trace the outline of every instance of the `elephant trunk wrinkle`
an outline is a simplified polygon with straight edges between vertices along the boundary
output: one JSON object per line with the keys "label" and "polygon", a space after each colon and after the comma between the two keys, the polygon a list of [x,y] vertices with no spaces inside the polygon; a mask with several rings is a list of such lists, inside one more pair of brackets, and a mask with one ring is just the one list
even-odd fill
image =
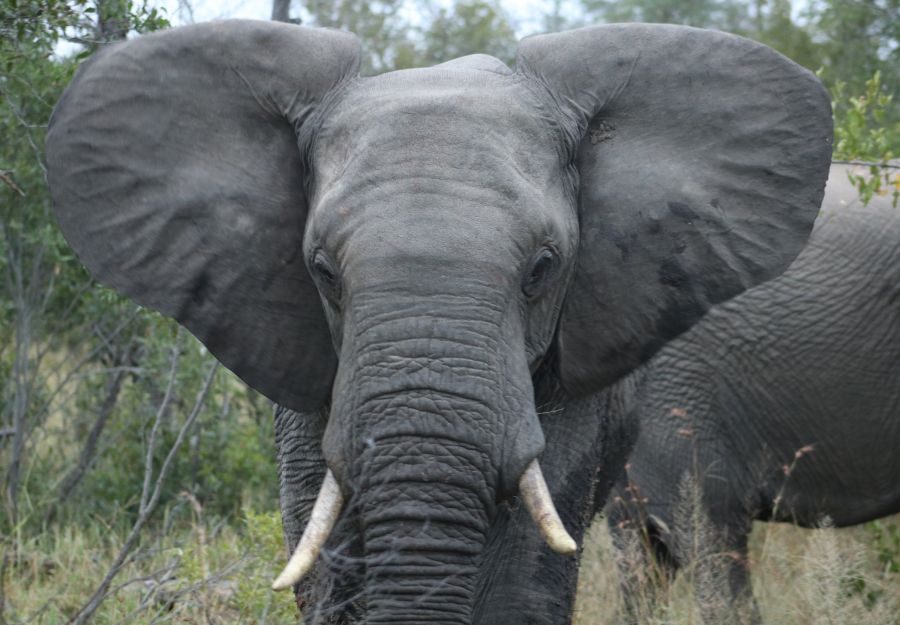
{"label": "elephant trunk wrinkle", "polygon": [[478,562],[485,543],[493,502],[494,482],[484,464],[489,461],[483,451],[469,446],[458,446],[454,440],[425,439],[407,436],[389,438],[390,444],[368,449],[360,460],[365,481],[357,502],[363,535],[367,582],[366,587],[367,623],[438,623],[452,625],[471,622]]}
{"label": "elephant trunk wrinkle", "polygon": [[[531,435],[537,422],[528,367],[514,327],[504,325],[503,310],[490,311],[483,320],[437,319],[432,315],[419,315],[412,324],[399,316],[354,306],[351,336],[357,339],[344,345],[332,411],[325,442],[326,455],[351,497],[347,505],[358,521],[365,572],[363,586],[368,623],[420,623],[467,624],[472,622],[479,569],[489,528],[500,497],[516,491],[516,483],[525,466],[543,447],[542,433]],[[428,302],[413,301],[405,314],[414,313]]]}

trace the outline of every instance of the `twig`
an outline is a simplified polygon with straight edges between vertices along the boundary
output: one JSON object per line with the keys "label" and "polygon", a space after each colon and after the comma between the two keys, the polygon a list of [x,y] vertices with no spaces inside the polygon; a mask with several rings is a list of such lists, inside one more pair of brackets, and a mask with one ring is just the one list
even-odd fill
{"label": "twig", "polygon": [[900,169],[900,164],[895,164],[891,162],[877,162],[858,160],[844,160],[832,159],[832,163],[853,165],[885,168],[886,169]]}
{"label": "twig", "polygon": [[14,172],[8,171],[0,170],[0,180],[1,180],[22,197],[26,197],[25,192],[16,184],[11,175]]}
{"label": "twig", "polygon": [[115,366],[111,367],[100,368],[86,371],[83,373],[72,376],[71,381],[75,381],[102,376],[124,373],[135,375],[144,375],[147,371],[146,367],[136,366]]}
{"label": "twig", "polygon": [[153,458],[156,446],[156,439],[165,414],[168,408],[173,393],[182,346],[182,329],[180,325],[176,333],[168,381],[162,401],[160,402],[147,444],[147,451],[145,459],[145,469],[143,485],[140,500],[140,512],[143,513],[147,506],[150,495],[151,482],[153,473]]}
{"label": "twig", "polygon": [[[142,530],[157,506],[166,480],[171,469],[173,461],[183,443],[187,433],[195,422],[208,395],[219,366],[217,362],[212,365],[201,389],[198,393],[193,409],[182,426],[164,461],[150,493],[149,486],[145,486],[145,491],[142,495],[139,515],[121,548],[119,553],[100,584],[92,595],[75,616],[68,621],[68,625],[85,625],[108,595],[109,588],[112,581],[124,566]],[[153,427],[153,432],[158,432],[165,410],[157,410],[156,421]],[[146,470],[152,470],[152,448],[148,453]],[[176,372],[173,366],[171,370],[170,384]],[[151,434],[151,439],[148,443],[155,443],[155,435]],[[177,363],[177,349],[172,359]]]}
{"label": "twig", "polygon": [[[186,490],[179,494],[187,500],[193,509],[195,522],[194,526],[198,536],[199,547],[198,552],[201,574],[203,579],[208,579],[210,576],[207,554],[207,536],[205,531],[204,520],[202,516],[203,509],[200,503],[193,494]],[[202,600],[201,605],[204,624],[208,625],[212,622],[209,612],[211,602],[209,595],[209,588],[207,584],[202,587]]]}
{"label": "twig", "polygon": [[[62,379],[47,396],[41,405],[33,414],[43,415],[50,407],[56,398],[68,384],[71,381],[76,377],[78,371],[105,348],[105,344],[94,347],[91,351],[78,360],[70,369]],[[138,315],[140,310],[136,307],[113,331],[108,337],[111,338],[116,336],[129,325]],[[67,362],[63,362],[53,368],[45,377],[45,379],[51,379],[55,377],[58,372],[59,374]]]}
{"label": "twig", "polygon": [[4,545],[2,560],[0,563],[0,625],[7,625],[8,621],[5,614],[7,601],[6,594],[6,580],[10,562],[10,549]]}
{"label": "twig", "polygon": [[[95,458],[99,439],[115,408],[126,376],[126,372],[129,368],[119,366],[116,374],[108,385],[106,396],[98,411],[97,417],[84,445],[77,463],[66,476],[59,488],[56,500],[49,505],[45,517],[45,523],[49,523],[54,517],[57,511],[68,499],[87,472]],[[135,349],[135,345],[131,344],[123,349],[116,359],[118,364],[123,364],[129,362]]]}
{"label": "twig", "polygon": [[178,4],[177,14],[181,17],[183,22],[190,24],[196,23],[195,22],[193,6],[189,0],[180,0]]}
{"label": "twig", "polygon": [[[207,588],[212,584],[228,577],[248,560],[248,554],[246,553],[238,559],[232,562],[227,565],[221,570],[213,574],[171,594],[170,598],[173,603],[177,603],[183,596],[193,593],[201,589]],[[152,619],[148,625],[154,625],[159,622],[162,616],[158,615]],[[116,625],[123,625],[131,619],[125,619]],[[132,614],[138,614],[136,609]]]}
{"label": "twig", "polygon": [[42,151],[38,146],[31,132],[34,125],[29,124],[10,97],[6,91],[0,91],[7,103],[10,110],[21,126],[25,129],[28,142],[32,149],[37,163],[42,171],[46,180],[47,171],[44,164]]}

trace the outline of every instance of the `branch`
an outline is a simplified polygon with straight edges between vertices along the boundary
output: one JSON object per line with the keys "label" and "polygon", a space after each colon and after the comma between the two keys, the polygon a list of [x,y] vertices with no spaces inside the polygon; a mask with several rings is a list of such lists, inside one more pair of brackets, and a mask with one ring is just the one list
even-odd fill
{"label": "branch", "polygon": [[151,488],[150,484],[153,472],[153,458],[156,446],[156,440],[162,421],[172,397],[181,351],[183,333],[180,325],[177,331],[173,348],[169,377],[164,396],[158,408],[157,412],[147,445],[147,451],[145,459],[145,471],[139,510],[142,515],[147,506]]}
{"label": "branch", "polygon": [[37,126],[29,124],[22,113],[11,99],[6,91],[0,91],[4,97],[11,111],[16,119],[25,131],[28,142],[32,149],[37,163],[42,171],[46,180],[47,172],[44,162],[42,150],[38,146],[31,132],[32,128]]}
{"label": "branch", "polygon": [[[128,369],[120,366],[117,373],[109,383],[106,396],[98,411],[98,415],[83,447],[78,461],[75,467],[66,475],[61,484],[55,501],[51,502],[45,515],[45,523],[49,524],[54,517],[57,511],[67,500],[81,481],[96,457],[97,448],[100,437],[108,422],[116,406]],[[130,361],[136,348],[133,344],[128,346],[118,355],[116,364],[124,364]]]}
{"label": "branch", "polygon": [[888,169],[900,169],[900,164],[895,164],[892,162],[877,162],[858,160],[844,160],[832,159],[832,163],[864,166],[873,167],[878,167]]}
{"label": "branch", "polygon": [[25,192],[16,184],[11,175],[13,173],[12,171],[0,170],[0,180],[1,180],[22,197],[26,197]]}
{"label": "branch", "polygon": [[[77,377],[80,369],[104,349],[107,346],[102,344],[95,347],[88,353],[79,359],[56,385],[43,402],[34,414],[39,415],[44,415],[50,408],[56,398],[68,384],[70,382]],[[108,339],[118,336],[138,315],[140,310],[136,308],[109,334]],[[44,379],[48,380],[56,378],[57,374],[61,374],[63,367],[67,364],[67,361],[63,361],[49,372]]]}
{"label": "branch", "polygon": [[[100,584],[87,602],[67,623],[67,625],[83,625],[88,622],[107,596],[112,581],[124,566],[143,528],[157,507],[165,482],[172,467],[172,463],[183,443],[187,433],[195,422],[208,395],[219,366],[215,361],[209,371],[202,388],[198,393],[193,409],[182,426],[164,461],[148,499],[142,493],[139,515],[127,537],[119,553]],[[153,431],[157,433],[165,411],[161,408],[157,413]],[[152,448],[149,453],[145,471],[152,471]],[[155,443],[155,435],[151,434],[150,443]],[[170,377],[174,378],[175,370],[172,366]],[[177,351],[173,356],[173,362],[177,363]]]}

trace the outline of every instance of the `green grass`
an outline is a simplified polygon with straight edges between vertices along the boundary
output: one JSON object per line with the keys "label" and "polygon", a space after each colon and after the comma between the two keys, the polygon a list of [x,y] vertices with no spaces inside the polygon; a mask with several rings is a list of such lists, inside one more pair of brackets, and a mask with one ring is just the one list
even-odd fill
{"label": "green grass", "polygon": [[[218,623],[274,624],[296,622],[296,610],[291,593],[274,593],[268,587],[283,562],[283,546],[279,514],[246,511],[243,526],[234,527],[194,516],[193,522],[172,527],[166,534],[158,533],[144,542],[138,557],[126,565],[113,584],[114,591],[97,612],[91,623],[139,625],[154,623],[192,623],[203,625]],[[6,588],[8,621],[47,625],[61,625],[74,615],[100,582],[118,552],[124,532],[112,530],[99,524],[89,528],[72,526],[44,534],[24,545]]]}

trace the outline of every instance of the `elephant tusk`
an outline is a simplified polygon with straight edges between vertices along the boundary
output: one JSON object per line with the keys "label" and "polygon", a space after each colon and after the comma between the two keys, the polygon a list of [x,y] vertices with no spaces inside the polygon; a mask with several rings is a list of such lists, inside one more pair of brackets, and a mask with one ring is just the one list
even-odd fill
{"label": "elephant tusk", "polygon": [[534,459],[528,466],[522,475],[519,481],[520,494],[526,507],[551,549],[556,552],[565,555],[572,555],[576,553],[577,547],[576,543],[566,530],[561,521],[552,500],[538,461]]}
{"label": "elephant tusk", "polygon": [[286,566],[272,584],[272,589],[277,591],[289,588],[297,584],[312,567],[331,532],[343,507],[343,498],[336,480],[330,469],[326,473],[321,489],[312,510],[309,521],[299,542]]}

